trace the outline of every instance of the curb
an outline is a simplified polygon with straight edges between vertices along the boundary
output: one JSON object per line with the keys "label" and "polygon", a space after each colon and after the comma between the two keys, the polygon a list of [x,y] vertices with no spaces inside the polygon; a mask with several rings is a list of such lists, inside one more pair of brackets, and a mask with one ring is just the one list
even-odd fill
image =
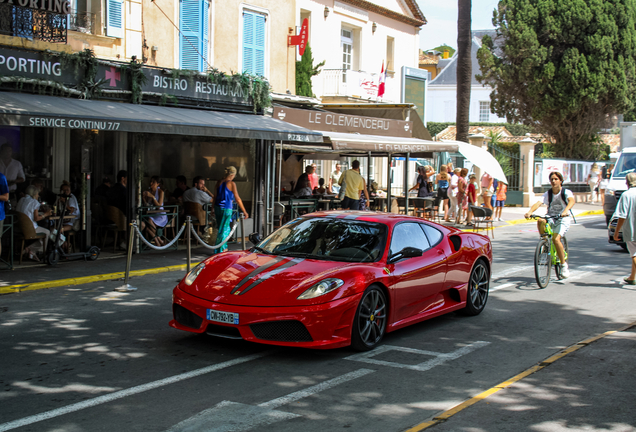
{"label": "curb", "polygon": [[[125,278],[125,272],[112,273],[90,276],[31,283],[23,284],[19,284],[0,287],[0,295],[33,290],[45,289],[64,286],[69,286]],[[140,276],[175,271],[186,271],[186,265],[184,264],[141,270],[130,271],[130,276]],[[577,214],[575,217],[594,215],[602,215],[604,210],[592,210]],[[532,220],[520,219],[514,220],[506,221],[508,225],[515,225],[534,222]],[[507,225],[501,225],[493,228],[499,228],[507,226]],[[199,263],[192,263],[191,268],[198,264]],[[462,230],[472,232],[472,229]],[[479,228],[478,232],[483,230]]]}
{"label": "curb", "polygon": [[[56,280],[26,284],[20,284],[0,287],[0,295],[33,290],[37,290],[65,286],[70,286],[102,281],[107,281],[124,278],[126,272],[118,272],[114,273]],[[129,274],[130,277],[162,273],[176,271],[186,271],[187,265],[183,264],[149,269],[131,271]],[[191,263],[191,268],[197,265],[199,263]]]}
{"label": "curb", "polygon": [[624,331],[636,326],[636,322],[632,322],[616,330],[612,330],[596,335],[574,344],[558,352],[546,359],[520,373],[497,385],[463,402],[458,404],[451,408],[432,417],[432,419],[416,425],[406,430],[405,432],[419,432],[444,422],[465,409],[479,402],[484,400],[493,394],[508,387],[513,384],[541,370],[568,355],[580,349],[605,337],[615,333]]}
{"label": "curb", "polygon": [[[508,225],[504,225],[494,226],[493,229],[505,227],[509,225],[515,225],[536,222],[533,220],[529,220],[525,219],[518,219],[505,221]],[[604,214],[603,210],[591,210],[576,214],[575,217],[589,216],[596,215],[602,215]],[[490,231],[484,228],[481,228],[476,231],[478,232],[483,231]],[[467,231],[472,232],[474,231],[470,228],[466,229],[462,229],[462,231]]]}

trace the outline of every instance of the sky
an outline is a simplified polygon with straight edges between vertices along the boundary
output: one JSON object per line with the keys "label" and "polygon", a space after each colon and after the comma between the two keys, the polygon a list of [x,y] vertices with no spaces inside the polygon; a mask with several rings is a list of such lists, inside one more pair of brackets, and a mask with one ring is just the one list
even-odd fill
{"label": "sky", "polygon": [[[420,31],[420,49],[425,50],[445,44],[457,49],[457,0],[417,0],[419,6],[428,22]],[[492,13],[498,3],[498,0],[472,0],[472,30],[490,29],[493,28],[492,21]]]}

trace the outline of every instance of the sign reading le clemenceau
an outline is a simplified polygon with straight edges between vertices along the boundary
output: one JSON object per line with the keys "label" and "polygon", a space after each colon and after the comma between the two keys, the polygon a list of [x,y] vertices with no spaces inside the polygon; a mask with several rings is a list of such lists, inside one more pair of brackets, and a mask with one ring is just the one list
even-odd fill
{"label": "sign reading le clemenceau", "polygon": [[274,107],[273,119],[274,118],[313,130],[331,132],[356,133],[367,135],[374,135],[400,137],[412,137],[412,122],[408,121],[380,118],[335,113],[331,112],[296,109],[281,107]]}

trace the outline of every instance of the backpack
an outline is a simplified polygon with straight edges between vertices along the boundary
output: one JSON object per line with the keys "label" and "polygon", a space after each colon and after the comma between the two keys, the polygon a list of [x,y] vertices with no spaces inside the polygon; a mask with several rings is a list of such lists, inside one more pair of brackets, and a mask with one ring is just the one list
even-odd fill
{"label": "backpack", "polygon": [[[553,192],[551,188],[548,191],[548,208],[549,208],[552,202],[553,198]],[[560,194],[562,202],[567,206],[567,200],[565,196],[565,188],[562,188]]]}

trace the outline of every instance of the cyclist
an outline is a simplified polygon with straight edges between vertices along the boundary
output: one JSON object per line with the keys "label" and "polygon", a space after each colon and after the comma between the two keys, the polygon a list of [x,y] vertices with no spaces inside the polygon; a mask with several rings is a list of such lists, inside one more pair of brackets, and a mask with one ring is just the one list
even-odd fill
{"label": "cyclist", "polygon": [[[561,219],[551,224],[554,233],[553,242],[557,252],[558,257],[562,265],[562,269],[561,274],[563,278],[569,277],[569,272],[568,265],[565,261],[565,254],[563,245],[561,239],[569,229],[571,221],[570,212],[575,203],[575,199],[573,193],[569,190],[562,187],[563,177],[561,173],[555,171],[550,173],[549,177],[552,188],[544,193],[543,197],[543,201],[536,202],[525,215],[526,219],[530,218],[534,211],[538,209],[542,204],[546,204],[548,207],[547,215],[554,217],[561,216]],[[545,219],[538,219],[538,229],[541,236],[545,233]]]}

